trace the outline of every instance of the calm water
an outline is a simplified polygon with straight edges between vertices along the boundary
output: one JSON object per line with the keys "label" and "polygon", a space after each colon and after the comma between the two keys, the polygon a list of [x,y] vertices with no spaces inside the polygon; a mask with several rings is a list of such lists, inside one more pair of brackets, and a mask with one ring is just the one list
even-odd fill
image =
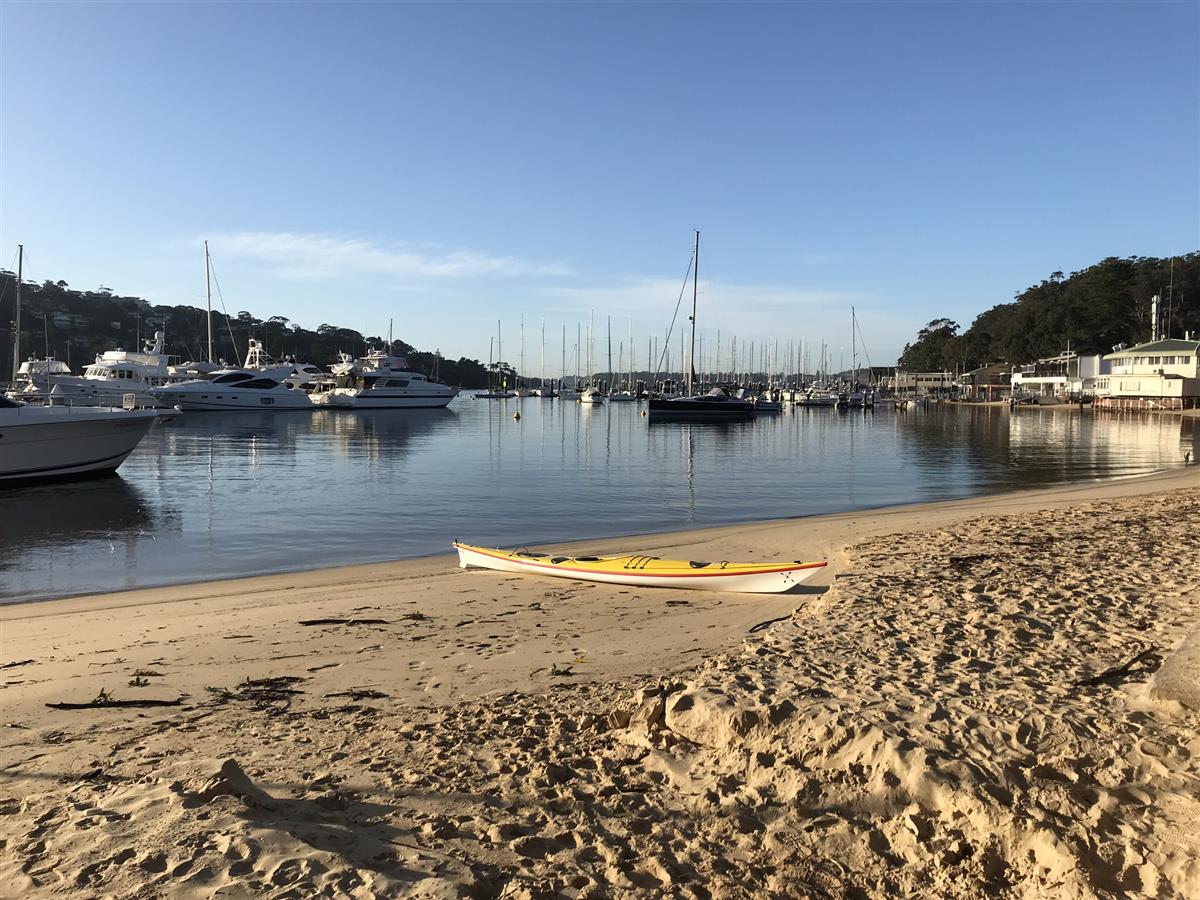
{"label": "calm water", "polygon": [[113,479],[0,491],[0,599],[12,600],[445,553],[452,538],[494,545],[530,544],[843,511],[906,502],[961,497],[1009,488],[1141,473],[1181,463],[1184,450],[1200,451],[1200,430],[1195,419],[1055,410],[942,407],[905,413],[801,410],[732,426],[649,424],[633,403],[592,407],[536,400],[482,401],[463,397],[442,411],[191,413],[151,432]]}

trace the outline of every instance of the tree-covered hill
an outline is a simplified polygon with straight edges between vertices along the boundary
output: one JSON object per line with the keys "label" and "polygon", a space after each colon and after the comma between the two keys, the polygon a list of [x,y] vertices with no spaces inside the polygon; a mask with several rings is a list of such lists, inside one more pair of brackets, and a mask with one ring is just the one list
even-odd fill
{"label": "tree-covered hill", "polygon": [[1016,365],[1057,354],[1068,347],[1082,354],[1107,353],[1118,343],[1132,344],[1150,339],[1150,300],[1157,293],[1162,299],[1160,318],[1164,332],[1168,329],[1170,336],[1182,336],[1185,331],[1200,332],[1200,251],[1177,257],[1173,260],[1143,257],[1111,258],[1068,276],[1055,271],[1047,279],[1017,294],[1013,302],[998,305],[980,314],[964,333],[952,319],[936,319],[923,328],[914,342],[906,346],[898,365],[910,371],[966,370],[998,361]]}
{"label": "tree-covered hill", "polygon": [[[104,286],[94,291],[72,290],[65,281],[47,281],[40,285],[27,282],[22,287],[21,349],[22,357],[52,355],[67,362],[78,372],[98,354],[114,348],[141,349],[140,343],[161,329],[166,335],[166,352],[184,361],[206,359],[207,327],[205,309],[189,306],[155,306],[138,297],[120,296]],[[233,363],[244,359],[249,337],[258,338],[272,357],[294,356],[297,360],[327,366],[342,351],[361,357],[369,346],[384,347],[386,340],[328,323],[313,330],[303,328],[281,315],[260,319],[245,311],[230,317],[213,310],[213,356]],[[438,378],[446,383],[469,388],[487,386],[486,367],[474,359],[438,359],[434,352],[418,351],[404,341],[393,341],[393,353],[406,354],[412,367],[432,375],[435,365]],[[6,381],[12,370],[12,334],[16,280],[15,273],[0,269],[0,382]]]}

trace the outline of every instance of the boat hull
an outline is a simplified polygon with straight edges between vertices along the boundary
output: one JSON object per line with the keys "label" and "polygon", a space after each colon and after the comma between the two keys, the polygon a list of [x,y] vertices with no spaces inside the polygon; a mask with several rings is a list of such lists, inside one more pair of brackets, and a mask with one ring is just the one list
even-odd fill
{"label": "boat hull", "polygon": [[128,411],[98,408],[47,407],[0,411],[0,485],[12,485],[38,481],[88,477],[111,473],[121,465],[157,420],[157,413],[145,410]]}
{"label": "boat hull", "polygon": [[333,407],[361,409],[400,409],[445,408],[454,398],[455,394],[415,395],[372,395],[376,392],[362,392],[335,390],[318,395],[317,405]]}
{"label": "boat hull", "polygon": [[312,410],[314,405],[308,395],[298,391],[279,392],[265,396],[254,396],[246,392],[239,396],[223,396],[216,395],[203,399],[198,395],[194,397],[174,392],[167,391],[159,394],[160,402],[170,402],[174,396],[173,406],[183,411],[202,412],[265,410]]}
{"label": "boat hull", "polygon": [[702,421],[732,421],[752,419],[755,414],[753,403],[747,401],[726,399],[722,400],[710,400],[706,398],[651,398],[649,402],[648,410],[651,418]]}
{"label": "boat hull", "polygon": [[460,568],[484,568],[500,571],[623,585],[747,593],[782,593],[795,588],[825,566],[826,562],[759,564],[703,563],[665,560],[644,556],[572,558],[524,551],[502,551],[456,543]]}

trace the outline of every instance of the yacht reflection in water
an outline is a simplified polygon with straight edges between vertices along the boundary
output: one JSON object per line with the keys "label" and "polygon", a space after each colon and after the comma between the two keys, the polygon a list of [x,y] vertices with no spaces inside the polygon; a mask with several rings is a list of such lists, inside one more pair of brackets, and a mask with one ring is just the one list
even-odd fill
{"label": "yacht reflection in water", "polygon": [[445,408],[411,410],[402,409],[388,410],[357,409],[352,412],[332,410],[312,417],[307,423],[311,432],[333,439],[346,458],[374,460],[392,456],[412,444],[420,445],[437,433],[454,427],[459,419],[457,413]]}
{"label": "yacht reflection in water", "polygon": [[[0,570],[20,572],[31,577],[38,564],[29,554],[37,550],[37,559],[51,559],[55,553],[71,554],[81,543],[107,541],[113,553],[120,544],[129,549],[143,536],[179,532],[181,517],[177,509],[150,502],[141,490],[118,475],[81,482],[42,485],[21,490],[19,514],[0,516],[0,544],[5,550],[0,556]],[[4,583],[0,583],[0,598],[10,594]]]}

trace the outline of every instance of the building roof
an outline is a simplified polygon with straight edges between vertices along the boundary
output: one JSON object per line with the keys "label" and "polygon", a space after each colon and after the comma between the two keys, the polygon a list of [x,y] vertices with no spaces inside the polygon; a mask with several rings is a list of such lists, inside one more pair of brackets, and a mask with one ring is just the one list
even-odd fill
{"label": "building roof", "polygon": [[1129,356],[1162,353],[1195,353],[1200,354],[1200,341],[1168,338],[1136,345],[1128,348],[1105,355],[1104,359],[1110,359]]}

